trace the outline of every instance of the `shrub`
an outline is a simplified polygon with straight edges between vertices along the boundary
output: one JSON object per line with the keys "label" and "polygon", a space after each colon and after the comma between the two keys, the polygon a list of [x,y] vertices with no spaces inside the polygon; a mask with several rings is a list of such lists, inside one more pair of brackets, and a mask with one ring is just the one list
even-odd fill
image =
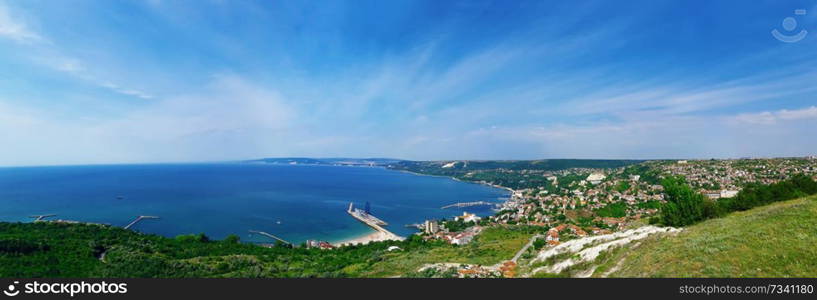
{"label": "shrub", "polygon": [[767,185],[756,183],[748,183],[734,198],[722,198],[717,201],[708,200],[702,194],[694,192],[686,183],[684,177],[668,177],[661,183],[664,187],[667,201],[661,208],[661,224],[671,226],[687,226],[706,219],[720,217],[730,212],[746,210],[775,202],[789,200],[810,195],[817,194],[817,183],[812,178],[802,174],[797,174],[786,180]]}
{"label": "shrub", "polygon": [[667,202],[661,207],[662,223],[668,226],[686,226],[700,221],[705,218],[705,196],[692,190],[683,177],[667,177],[662,182]]}

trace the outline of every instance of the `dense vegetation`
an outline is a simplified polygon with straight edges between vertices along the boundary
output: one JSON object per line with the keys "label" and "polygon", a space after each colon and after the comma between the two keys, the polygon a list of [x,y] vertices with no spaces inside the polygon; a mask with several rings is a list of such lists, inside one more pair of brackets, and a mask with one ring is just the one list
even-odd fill
{"label": "dense vegetation", "polygon": [[660,172],[649,165],[643,164],[638,164],[634,165],[628,166],[622,171],[622,178],[632,175],[638,175],[640,176],[639,180],[653,185],[660,184],[661,180]]}
{"label": "dense vegetation", "polygon": [[[239,242],[236,235],[221,241],[211,240],[202,234],[180,236],[172,238],[143,234],[114,227],[99,225],[38,222],[34,223],[0,223],[0,277],[28,278],[33,277],[156,277],[167,278],[190,277],[371,277],[400,276],[411,273],[424,264],[444,261],[485,264],[493,264],[510,258],[534,233],[544,231],[542,227],[513,226],[488,228],[471,243],[464,246],[451,245],[442,241],[424,241],[417,235],[405,241],[378,242],[360,246],[352,246],[331,250],[279,247],[270,248]],[[399,246],[401,250],[387,251],[388,246]]]}
{"label": "dense vegetation", "polygon": [[704,195],[695,191],[688,185],[683,177],[667,177],[662,182],[664,189],[666,203],[661,207],[661,220],[663,225],[679,227],[690,225],[705,219],[704,208],[706,204],[706,200]]}
{"label": "dense vegetation", "polygon": [[[545,171],[556,171],[574,168],[615,168],[627,166],[643,162],[635,160],[591,160],[569,159],[552,159],[548,160],[479,161],[455,161],[451,162],[441,161],[401,161],[387,166],[392,169],[432,175],[453,177],[461,180],[475,182],[485,182],[514,189],[536,188],[555,189],[551,184],[540,172]],[[570,184],[569,178],[560,178],[560,184]],[[587,174],[575,174],[576,178],[584,179]],[[525,171],[539,171],[539,173],[527,172]]]}
{"label": "dense vegetation", "polygon": [[351,246],[329,251],[316,249],[277,247],[269,248],[239,242],[236,236],[220,241],[209,240],[205,235],[186,235],[171,239],[154,235],[141,234],[119,228],[100,225],[39,222],[35,223],[0,223],[0,277],[242,277],[350,277],[361,276],[360,271],[370,269],[371,265],[382,260],[389,246],[396,245],[409,252],[439,247],[439,243],[431,243],[415,238],[400,242],[393,241],[373,243],[363,246]]}
{"label": "dense vegetation", "polygon": [[687,184],[683,177],[668,177],[662,181],[667,202],[661,208],[660,224],[677,227],[690,225],[707,219],[719,217],[731,212],[745,210],[759,206],[781,201],[817,194],[817,182],[805,175],[800,174],[783,181],[767,185],[756,183],[749,184],[740,191],[736,197],[730,198],[724,198],[714,201],[695,191]]}
{"label": "dense vegetation", "polygon": [[616,202],[607,205],[599,209],[595,210],[596,215],[600,217],[610,217],[619,218],[627,216],[627,204],[622,202]]}
{"label": "dense vegetation", "polygon": [[810,197],[780,202],[744,211],[731,213],[723,217],[712,219],[687,227],[675,236],[654,236],[644,240],[636,248],[624,248],[611,254],[607,264],[598,269],[614,268],[618,270],[610,276],[616,277],[817,277],[817,236],[813,233],[817,225],[817,196]]}
{"label": "dense vegetation", "polygon": [[803,197],[809,195],[817,194],[817,183],[810,177],[800,174],[793,177],[787,180],[772,184],[766,185],[755,183],[750,183],[741,190],[736,197],[732,198],[722,199],[717,202],[720,210],[716,213],[721,214],[732,211],[740,211],[775,202],[793,199]]}
{"label": "dense vegetation", "polygon": [[391,166],[395,169],[412,170],[426,170],[431,171],[438,168],[437,172],[456,172],[482,170],[504,169],[509,170],[531,170],[554,171],[576,168],[617,168],[639,163],[644,161],[638,160],[607,160],[573,159],[549,159],[545,160],[510,160],[504,161],[500,160],[484,161],[461,161],[449,168],[440,168],[449,162],[427,161],[401,161]]}

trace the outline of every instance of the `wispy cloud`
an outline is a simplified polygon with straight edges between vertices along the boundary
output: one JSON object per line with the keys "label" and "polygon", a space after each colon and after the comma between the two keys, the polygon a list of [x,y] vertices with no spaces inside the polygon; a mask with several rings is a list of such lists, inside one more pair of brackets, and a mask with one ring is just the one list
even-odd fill
{"label": "wispy cloud", "polygon": [[[297,3],[243,2],[218,5],[156,1],[122,7],[120,2],[91,2],[18,14],[15,6],[0,7],[0,37],[10,48],[0,49],[0,62],[15,68],[14,81],[0,90],[0,128],[16,128],[0,138],[0,144],[15,144],[0,150],[0,164],[47,162],[41,157],[59,157],[52,162],[123,162],[238,159],[262,156],[388,156],[412,159],[498,159],[558,157],[605,158],[696,157],[803,154],[816,147],[811,129],[815,123],[813,98],[817,91],[817,62],[808,39],[799,44],[776,43],[767,33],[783,16],[769,16],[770,24],[743,24],[729,14],[701,25],[678,13],[686,4],[633,3],[564,5],[531,2],[509,5],[503,1],[435,9],[442,14],[429,14],[429,5],[449,5],[445,2],[384,4],[375,8],[341,2],[306,8]],[[741,6],[746,15],[764,15],[760,8]],[[108,18],[87,18],[103,11]]]}
{"label": "wispy cloud", "polygon": [[152,99],[153,96],[145,92],[131,88],[127,88],[96,77],[92,74],[93,70],[88,68],[80,59],[64,55],[60,46],[51,42],[40,34],[29,28],[27,24],[20,19],[14,17],[9,8],[0,1],[0,37],[7,38],[19,43],[30,52],[29,56],[35,61],[57,71],[65,73],[99,87],[106,88],[112,91],[123,95],[136,97],[144,99]]}
{"label": "wispy cloud", "polygon": [[0,2],[0,37],[10,39],[22,43],[31,43],[44,41],[44,39],[38,34],[30,30],[25,23],[24,23],[19,19],[14,17],[10,11],[4,4]]}
{"label": "wispy cloud", "polygon": [[35,53],[31,55],[32,60],[43,66],[70,76],[97,87],[103,88],[122,95],[135,97],[143,99],[152,99],[155,97],[147,92],[136,89],[123,86],[101,78],[96,75],[93,67],[88,67],[85,62],[79,59],[62,55],[57,47],[51,46],[38,49]]}
{"label": "wispy cloud", "polygon": [[[114,119],[100,118],[78,120],[59,118],[53,112],[24,105],[12,105],[10,99],[0,99],[0,128],[15,128],[0,135],[0,144],[7,145],[0,150],[0,165],[99,162],[128,162],[226,160],[247,157],[263,156],[278,145],[300,143],[304,141],[299,135],[308,133],[295,127],[299,112],[286,104],[281,96],[275,91],[255,84],[236,75],[217,75],[210,83],[196,91],[155,102],[150,102],[138,109],[127,112]],[[12,153],[25,153],[37,154],[30,161]],[[52,143],[59,143],[61,147],[48,147]]]}
{"label": "wispy cloud", "polygon": [[817,120],[817,107],[813,106],[801,109],[789,110],[785,109],[772,112],[767,111],[758,113],[748,113],[737,115],[732,120],[738,123],[759,124],[765,124],[770,125],[788,121],[813,119]]}

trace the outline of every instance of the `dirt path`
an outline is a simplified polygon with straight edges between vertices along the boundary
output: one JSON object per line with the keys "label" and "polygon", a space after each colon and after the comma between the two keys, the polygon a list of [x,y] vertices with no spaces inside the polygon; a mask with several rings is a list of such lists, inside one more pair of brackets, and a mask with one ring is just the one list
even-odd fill
{"label": "dirt path", "polygon": [[533,236],[525,246],[519,250],[511,260],[511,262],[512,260],[515,264],[521,256],[528,250],[528,248],[532,246],[536,239],[540,238],[543,236],[538,234]]}

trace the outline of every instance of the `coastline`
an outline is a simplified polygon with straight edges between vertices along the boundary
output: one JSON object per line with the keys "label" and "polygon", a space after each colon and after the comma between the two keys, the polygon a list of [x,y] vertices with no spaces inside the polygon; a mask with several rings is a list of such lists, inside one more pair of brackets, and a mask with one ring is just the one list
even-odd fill
{"label": "coastline", "polygon": [[330,243],[337,247],[347,246],[351,245],[360,244],[367,244],[371,242],[376,242],[390,240],[401,240],[395,237],[397,236],[387,234],[387,233],[375,230],[372,230],[372,232],[352,238],[348,238],[343,240]]}
{"label": "coastline", "polygon": [[424,174],[406,170],[402,170],[387,168],[384,169],[390,170],[397,171],[419,176],[426,176],[435,177],[446,178],[465,183],[469,183],[481,185],[488,186],[499,189],[503,189],[509,191],[512,195],[515,191],[511,188],[497,185],[484,182],[472,181],[468,181],[457,178],[452,176],[442,175]]}

